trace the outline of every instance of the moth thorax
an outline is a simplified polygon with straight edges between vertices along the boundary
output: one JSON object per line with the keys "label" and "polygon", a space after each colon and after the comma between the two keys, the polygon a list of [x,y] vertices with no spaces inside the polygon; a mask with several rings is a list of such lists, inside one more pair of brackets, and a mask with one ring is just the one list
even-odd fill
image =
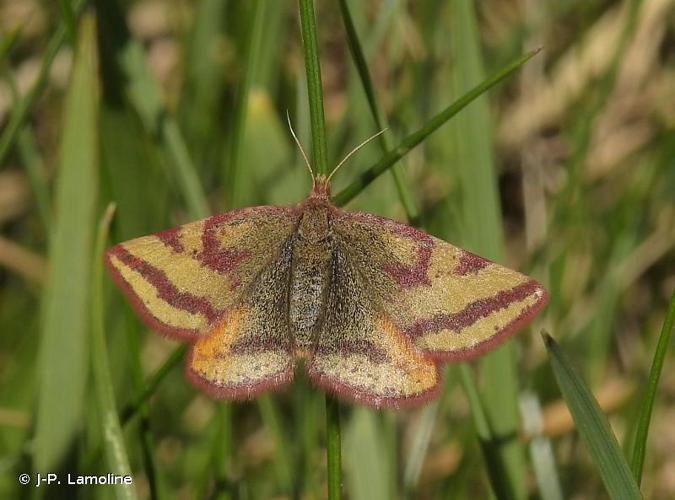
{"label": "moth thorax", "polygon": [[306,351],[311,345],[323,318],[327,293],[331,278],[331,266],[332,252],[328,229],[328,221],[326,212],[322,210],[306,210],[300,223],[293,251],[293,256],[289,308],[289,316],[291,328],[295,341],[296,348],[300,351]]}
{"label": "moth thorax", "polygon": [[309,207],[305,209],[301,218],[298,228],[298,236],[299,240],[309,243],[319,243],[326,239],[329,233],[328,211],[323,207],[319,206],[317,207]]}

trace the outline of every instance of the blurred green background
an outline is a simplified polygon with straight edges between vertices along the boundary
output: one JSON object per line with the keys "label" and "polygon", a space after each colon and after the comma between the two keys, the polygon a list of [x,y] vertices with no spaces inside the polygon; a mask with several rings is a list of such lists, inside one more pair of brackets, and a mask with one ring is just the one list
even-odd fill
{"label": "blurred green background", "polygon": [[[296,2],[279,1],[173,0],[0,0],[0,498],[326,498],[324,399],[299,373],[291,389],[250,402],[229,404],[210,400],[184,380],[174,343],[144,328],[102,272],[96,227],[109,201],[117,203],[108,243],[122,241],[238,206],[297,203],[312,185],[284,119],[288,110],[305,149],[311,145],[307,90]],[[353,499],[436,498],[522,498],[594,498],[605,495],[601,479],[562,399],[538,331],[544,328],[556,338],[595,395],[621,444],[627,451],[675,278],[675,1],[470,0],[347,1],[370,75],[388,147],[395,145],[474,86],[533,48],[544,49],[514,74],[475,101],[367,187],[345,207],[415,222],[434,234],[538,278],[550,289],[551,304],[530,328],[469,369],[447,366],[443,397],[420,410],[377,412],[342,404],[344,496]],[[352,147],[378,130],[354,62],[338,1],[316,4],[330,165],[336,164]],[[675,498],[675,376],[672,348],[667,356],[652,422],[641,489],[645,498]],[[58,472],[84,474],[133,473],[134,488],[46,486],[38,489],[19,485],[19,473]],[[339,171],[332,186],[336,194],[381,157],[383,144],[375,140]],[[148,391],[148,380],[163,365],[167,370]],[[133,407],[145,391],[148,403]]]}

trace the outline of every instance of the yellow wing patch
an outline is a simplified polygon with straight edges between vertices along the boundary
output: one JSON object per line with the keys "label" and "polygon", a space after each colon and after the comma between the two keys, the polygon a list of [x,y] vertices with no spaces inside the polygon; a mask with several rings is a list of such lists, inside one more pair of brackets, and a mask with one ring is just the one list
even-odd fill
{"label": "yellow wing patch", "polygon": [[113,278],[128,297],[132,305],[150,327],[170,335],[192,338],[207,330],[228,307],[238,302],[250,283],[278,254],[281,247],[292,233],[297,216],[293,209],[273,207],[256,207],[237,210],[122,243],[109,249],[106,255],[106,261]]}
{"label": "yellow wing patch", "polygon": [[343,246],[357,260],[361,254],[368,256],[360,260],[360,271],[369,285],[369,291],[379,302],[386,313],[413,343],[415,347],[437,360],[462,360],[474,357],[488,350],[531,320],[547,302],[547,292],[539,283],[522,274],[470,253],[413,228],[374,215],[343,212],[334,225]]}

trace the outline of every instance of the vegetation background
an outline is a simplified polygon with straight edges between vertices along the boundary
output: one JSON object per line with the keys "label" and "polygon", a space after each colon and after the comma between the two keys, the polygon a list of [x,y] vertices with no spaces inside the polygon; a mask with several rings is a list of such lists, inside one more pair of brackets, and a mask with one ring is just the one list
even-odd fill
{"label": "vegetation background", "polygon": [[[533,326],[479,363],[447,367],[443,397],[421,409],[395,412],[341,405],[343,495],[353,499],[428,498],[561,498],[634,497],[637,481],[645,498],[675,498],[675,371],[664,320],[675,281],[675,1],[376,0],[316,3],[316,16],[330,165],[380,127],[388,127],[384,141],[371,143],[336,176],[333,191],[350,208],[410,221],[437,235],[539,278],[550,290],[551,304]],[[184,380],[175,344],[143,327],[101,270],[100,254],[106,242],[106,224],[95,230],[110,200],[117,203],[108,241],[122,241],[237,206],[296,203],[307,194],[311,183],[284,120],[288,109],[303,144],[311,145],[308,95],[297,3],[280,1],[174,0],[0,0],[0,327],[0,498],[323,498],[327,496],[325,398],[300,378],[288,391],[233,405],[208,399]],[[433,133],[389,171],[365,186],[369,165],[475,86],[538,46],[544,50]],[[84,474],[133,473],[134,487],[32,488],[18,484],[18,474],[56,471]],[[583,387],[593,391],[629,461],[630,469]],[[665,365],[650,426],[651,391],[665,355]],[[353,62],[360,51],[372,78],[373,93]],[[644,473],[636,449],[649,428]],[[543,327],[560,342],[546,348],[538,333]],[[350,12],[358,40],[344,28]]]}

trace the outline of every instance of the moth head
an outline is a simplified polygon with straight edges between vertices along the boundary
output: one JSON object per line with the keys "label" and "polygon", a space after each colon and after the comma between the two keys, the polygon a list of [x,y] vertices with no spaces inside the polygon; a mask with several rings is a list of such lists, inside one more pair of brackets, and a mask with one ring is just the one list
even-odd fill
{"label": "moth head", "polygon": [[325,175],[320,174],[313,178],[313,184],[311,196],[317,198],[321,198],[330,199],[330,177],[326,177]]}

